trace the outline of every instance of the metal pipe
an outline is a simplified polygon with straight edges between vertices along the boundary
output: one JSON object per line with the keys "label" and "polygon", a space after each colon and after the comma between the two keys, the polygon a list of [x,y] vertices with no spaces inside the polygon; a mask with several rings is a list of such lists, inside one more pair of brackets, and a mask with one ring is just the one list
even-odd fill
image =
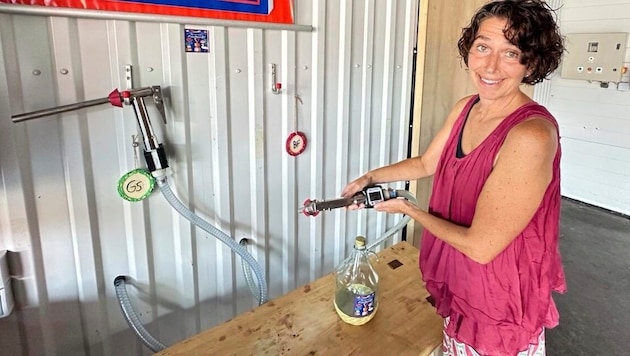
{"label": "metal pipe", "polygon": [[134,109],[135,114],[138,124],[141,129],[142,135],[144,139],[145,151],[151,151],[157,149],[159,145],[155,137],[150,120],[146,111],[146,106],[142,97],[138,97],[134,99],[135,103],[132,105]]}
{"label": "metal pipe", "polygon": [[44,109],[27,113],[12,116],[12,121],[15,123],[38,118],[45,116],[53,115],[58,114],[65,112],[98,105],[109,103],[109,98],[108,97],[104,98],[96,99],[83,102],[60,106],[52,108]]}
{"label": "metal pipe", "polygon": [[[116,90],[115,90],[107,97],[71,104],[25,113],[12,116],[12,121],[15,123],[51,115],[59,114],[65,112],[84,108],[109,103],[114,104],[112,101],[114,96],[120,98],[120,93]],[[141,88],[128,90],[130,97],[141,97],[153,95],[154,90],[150,87]]]}
{"label": "metal pipe", "polygon": [[272,23],[230,20],[213,19],[194,17],[187,17],[149,14],[127,13],[123,12],[92,10],[86,9],[76,9],[60,7],[7,4],[0,3],[0,13],[4,13],[24,15],[49,16],[62,17],[84,18],[108,20],[136,21],[145,22],[173,23],[187,25],[198,25],[249,28],[256,28],[274,30],[306,31],[313,32],[313,26],[307,25]]}

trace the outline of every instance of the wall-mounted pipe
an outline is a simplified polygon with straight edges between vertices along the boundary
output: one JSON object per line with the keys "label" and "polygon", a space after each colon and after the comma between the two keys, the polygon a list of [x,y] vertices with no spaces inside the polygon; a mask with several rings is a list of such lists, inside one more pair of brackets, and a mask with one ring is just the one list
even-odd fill
{"label": "wall-mounted pipe", "polygon": [[126,98],[141,97],[153,95],[155,100],[155,89],[160,87],[147,87],[145,88],[133,89],[121,92],[115,89],[106,97],[92,100],[49,108],[16,115],[12,115],[12,121],[16,123],[24,121],[62,113],[89,107],[108,103],[114,106],[121,107],[123,102]]}
{"label": "wall-mounted pipe", "polygon": [[15,123],[40,118],[46,116],[54,115],[66,112],[103,104],[109,103],[109,98],[102,98],[83,102],[60,106],[52,108],[44,109],[27,113],[12,116],[12,121]]}

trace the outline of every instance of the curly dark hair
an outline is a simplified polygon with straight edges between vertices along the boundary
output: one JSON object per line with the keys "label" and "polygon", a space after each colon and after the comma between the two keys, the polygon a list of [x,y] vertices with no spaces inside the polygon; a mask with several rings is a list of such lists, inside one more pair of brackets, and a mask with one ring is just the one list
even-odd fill
{"label": "curly dark hair", "polygon": [[520,64],[526,65],[530,74],[521,81],[531,85],[541,82],[558,67],[564,50],[563,38],[560,33],[556,21],[557,16],[554,10],[542,0],[497,0],[489,3],[480,8],[472,18],[470,24],[462,29],[462,33],[458,43],[459,54],[463,58],[464,62],[468,67],[468,55],[480,27],[481,22],[490,17],[504,19],[508,22],[504,32],[507,39],[521,50]]}

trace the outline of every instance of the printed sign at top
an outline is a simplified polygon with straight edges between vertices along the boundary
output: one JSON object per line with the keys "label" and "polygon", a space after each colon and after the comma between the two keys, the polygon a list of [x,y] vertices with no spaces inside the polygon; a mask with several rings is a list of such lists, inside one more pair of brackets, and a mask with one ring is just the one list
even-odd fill
{"label": "printed sign at top", "polygon": [[164,5],[213,10],[230,11],[242,13],[260,14],[269,15],[273,8],[273,0],[208,0],[204,1],[196,0],[189,1],[181,0],[126,0],[129,2],[133,2]]}
{"label": "printed sign at top", "polygon": [[109,11],[145,13],[163,15],[214,18],[226,20],[234,20],[293,24],[292,0],[59,0],[55,1],[45,0],[0,0],[3,3],[26,5],[37,5],[41,6],[86,9]]}

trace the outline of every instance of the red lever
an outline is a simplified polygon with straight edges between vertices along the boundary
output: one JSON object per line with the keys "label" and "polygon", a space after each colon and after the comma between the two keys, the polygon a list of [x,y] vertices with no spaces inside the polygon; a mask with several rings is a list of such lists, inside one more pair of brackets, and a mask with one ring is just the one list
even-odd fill
{"label": "red lever", "polygon": [[302,213],[306,216],[311,216],[313,217],[318,215],[320,213],[317,210],[311,211],[308,210],[308,206],[315,202],[310,199],[306,199],[304,202],[304,208],[302,209]]}
{"label": "red lever", "polygon": [[108,95],[109,101],[113,106],[122,107],[122,99],[120,93],[117,89],[115,89]]}

